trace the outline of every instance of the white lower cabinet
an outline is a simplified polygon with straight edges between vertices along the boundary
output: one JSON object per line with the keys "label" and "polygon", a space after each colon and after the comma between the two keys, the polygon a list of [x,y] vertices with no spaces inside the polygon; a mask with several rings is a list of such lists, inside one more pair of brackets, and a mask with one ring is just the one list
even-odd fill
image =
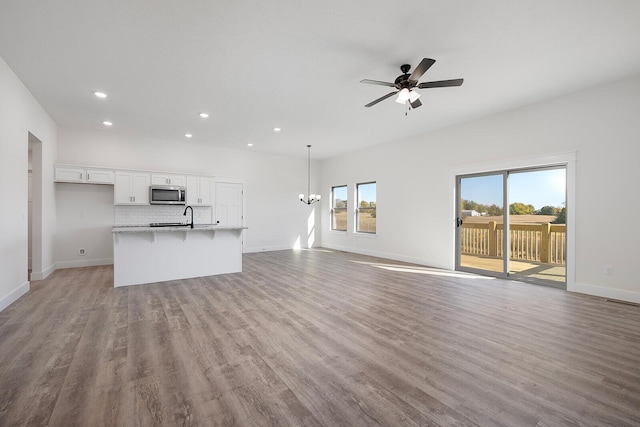
{"label": "white lower cabinet", "polygon": [[114,201],[115,205],[149,205],[149,189],[151,177],[149,173],[129,172],[118,171],[115,176]]}
{"label": "white lower cabinet", "polygon": [[187,194],[187,205],[198,206],[211,206],[213,203],[213,187],[214,179],[209,177],[188,176],[186,188]]}

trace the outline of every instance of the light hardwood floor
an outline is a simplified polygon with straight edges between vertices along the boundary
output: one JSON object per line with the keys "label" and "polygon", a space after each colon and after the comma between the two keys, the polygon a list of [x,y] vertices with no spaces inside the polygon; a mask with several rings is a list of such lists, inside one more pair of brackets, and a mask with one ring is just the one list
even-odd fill
{"label": "light hardwood floor", "polygon": [[31,291],[0,314],[0,425],[101,426],[258,425],[395,426],[403,425],[484,426],[640,425],[640,308],[550,288],[441,271],[358,255],[324,250],[307,250],[246,254],[242,273],[114,289],[111,266],[58,270],[46,281],[32,283]]}

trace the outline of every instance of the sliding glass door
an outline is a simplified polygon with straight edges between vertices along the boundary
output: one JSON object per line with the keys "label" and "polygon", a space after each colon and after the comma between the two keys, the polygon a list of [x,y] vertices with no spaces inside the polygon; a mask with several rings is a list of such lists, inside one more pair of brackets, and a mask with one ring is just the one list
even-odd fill
{"label": "sliding glass door", "polygon": [[494,275],[503,275],[506,268],[504,261],[499,255],[499,250],[502,246],[501,238],[503,233],[498,233],[497,224],[502,223],[504,210],[505,196],[505,181],[504,172],[489,174],[465,176],[458,177],[458,191],[457,226],[458,268],[479,272],[490,272]]}
{"label": "sliding glass door", "polygon": [[456,269],[558,287],[566,287],[566,166],[501,171],[457,177],[456,240]]}

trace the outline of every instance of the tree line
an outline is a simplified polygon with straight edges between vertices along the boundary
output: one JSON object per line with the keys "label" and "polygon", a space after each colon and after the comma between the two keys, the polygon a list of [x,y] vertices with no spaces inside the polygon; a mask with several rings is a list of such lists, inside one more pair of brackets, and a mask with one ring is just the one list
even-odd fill
{"label": "tree line", "polygon": [[[509,215],[553,215],[557,218],[551,223],[562,224],[566,223],[566,208],[564,207],[544,206],[536,211],[534,206],[530,204],[526,204],[518,202],[514,202],[509,205]],[[483,215],[492,216],[502,216],[504,212],[502,207],[498,206],[495,204],[488,205],[478,203],[472,200],[467,200],[461,199],[462,210],[473,210]]]}

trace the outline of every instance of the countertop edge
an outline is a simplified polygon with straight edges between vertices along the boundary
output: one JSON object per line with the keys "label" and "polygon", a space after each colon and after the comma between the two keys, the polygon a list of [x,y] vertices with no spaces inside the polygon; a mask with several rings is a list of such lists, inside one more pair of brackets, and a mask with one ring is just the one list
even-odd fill
{"label": "countertop edge", "polygon": [[227,227],[215,225],[197,225],[193,228],[181,226],[175,227],[160,227],[138,226],[114,226],[112,229],[112,233],[152,233],[181,232],[213,231],[221,230],[219,231],[235,231],[248,229],[248,227]]}

